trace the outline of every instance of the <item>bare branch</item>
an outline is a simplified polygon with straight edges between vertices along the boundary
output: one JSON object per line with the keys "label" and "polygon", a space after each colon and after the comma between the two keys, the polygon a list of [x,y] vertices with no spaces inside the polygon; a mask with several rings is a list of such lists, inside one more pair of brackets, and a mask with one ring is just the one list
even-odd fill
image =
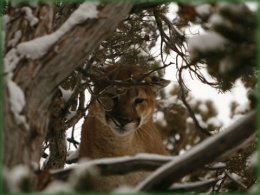
{"label": "bare branch", "polygon": [[[145,74],[141,75],[140,74],[140,78],[136,80],[132,80],[130,77],[123,80],[112,80],[108,78],[107,77],[105,74],[101,75],[98,76],[89,72],[85,72],[85,71],[81,69],[78,71],[81,71],[85,77],[90,77],[93,82],[101,84],[105,84],[109,86],[107,87],[114,86],[122,87],[137,86],[151,86],[160,84],[159,82],[155,81],[151,81],[147,82],[143,80],[145,77],[151,74],[156,71],[166,68],[168,66],[172,65],[172,63],[169,64],[161,67],[159,67],[154,69]],[[90,90],[91,95],[95,95],[94,94],[88,87],[89,92]],[[105,92],[107,89],[106,87],[103,91]]]}
{"label": "bare branch", "polygon": [[198,192],[206,192],[204,191],[208,189],[218,181],[218,179],[209,179],[209,180],[186,183],[175,184],[171,186],[167,192],[189,192],[193,191]]}
{"label": "bare branch", "polygon": [[181,99],[184,104],[186,107],[190,115],[193,120],[194,123],[198,130],[199,130],[205,135],[209,136],[212,134],[205,128],[201,127],[201,124],[200,126],[199,122],[196,117],[192,109],[188,103],[186,99],[184,91],[185,91],[184,86],[183,80],[182,77],[182,70],[186,68],[188,68],[188,64],[187,66],[182,66],[179,71],[178,81],[180,85],[181,93]]}
{"label": "bare branch", "polygon": [[[77,147],[78,149],[79,142],[75,140],[74,136],[75,128],[75,124],[72,128],[71,135],[68,139],[67,137],[67,141],[70,143],[69,146],[69,152],[70,150],[70,145],[72,143],[76,149]],[[69,164],[67,160],[67,157],[66,159],[66,163]],[[72,161],[71,163],[73,163]]]}
{"label": "bare branch", "polygon": [[161,66],[152,70],[145,74],[144,74],[142,78],[146,78],[144,77],[148,76],[154,72],[167,68],[167,67],[172,65],[174,64],[170,62],[169,64],[165,64],[164,66]]}
{"label": "bare branch", "polygon": [[230,180],[231,178],[231,182],[232,181],[244,190],[247,190],[247,186],[240,181],[235,178],[234,179],[234,175],[233,177],[232,174],[226,170],[225,169],[225,173]]}

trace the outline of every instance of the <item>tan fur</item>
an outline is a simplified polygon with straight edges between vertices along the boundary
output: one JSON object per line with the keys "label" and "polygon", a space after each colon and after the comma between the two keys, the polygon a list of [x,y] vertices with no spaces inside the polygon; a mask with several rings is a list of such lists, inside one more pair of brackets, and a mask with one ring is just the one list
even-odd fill
{"label": "tan fur", "polygon": [[[89,109],[89,113],[84,123],[82,128],[80,148],[80,158],[87,157],[94,159],[109,157],[113,157],[129,155],[134,155],[138,153],[153,153],[166,155],[167,153],[163,145],[160,133],[156,128],[152,119],[155,107],[155,95],[154,91],[150,85],[126,86],[121,95],[116,95],[116,98],[112,98],[104,96],[99,99],[99,101],[95,100],[93,102]],[[92,191],[110,191],[122,184],[135,185],[142,180],[148,173],[142,172],[136,172],[120,176],[112,176],[100,178],[95,186],[94,184]],[[112,66],[107,69],[109,79],[114,80],[126,80],[130,78],[133,80],[137,80],[141,78],[143,73],[142,69],[136,66]],[[94,91],[98,94],[98,93],[106,88],[106,85],[97,84]],[[112,88],[108,90],[108,95],[117,94],[113,91],[117,88]],[[148,77],[144,79],[151,83],[152,78]],[[119,127],[115,124],[120,124]],[[121,128],[121,123],[123,124]]]}

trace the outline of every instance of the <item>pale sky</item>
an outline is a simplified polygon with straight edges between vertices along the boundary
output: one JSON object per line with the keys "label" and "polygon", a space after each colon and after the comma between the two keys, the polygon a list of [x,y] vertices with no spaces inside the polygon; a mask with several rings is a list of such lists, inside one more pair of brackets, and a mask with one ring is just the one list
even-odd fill
{"label": "pale sky", "polygon": [[[235,84],[231,91],[224,93],[220,93],[215,89],[209,86],[202,83],[197,79],[194,76],[192,81],[192,79],[188,73],[184,75],[184,81],[186,85],[190,90],[190,94],[196,98],[196,99],[207,100],[212,100],[214,103],[219,112],[218,114],[218,118],[222,123],[223,121],[224,126],[229,126],[232,121],[230,118],[230,104],[233,100],[237,101],[240,105],[244,105],[248,102],[247,97],[247,92],[240,81],[238,80]],[[175,77],[175,73],[176,71],[174,66],[168,66],[165,72],[165,79],[169,79],[175,83],[178,81]],[[168,90],[172,87],[170,84]],[[206,72],[205,70],[205,74],[207,74]]]}

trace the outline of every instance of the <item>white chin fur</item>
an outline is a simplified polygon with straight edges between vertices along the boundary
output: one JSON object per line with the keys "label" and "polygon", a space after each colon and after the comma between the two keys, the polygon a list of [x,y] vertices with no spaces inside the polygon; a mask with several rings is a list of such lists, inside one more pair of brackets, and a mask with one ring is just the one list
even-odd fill
{"label": "white chin fur", "polygon": [[112,120],[108,120],[110,121],[108,123],[110,127],[116,134],[121,136],[126,135],[136,130],[137,128],[137,123],[133,122],[129,123],[122,127],[117,126]]}

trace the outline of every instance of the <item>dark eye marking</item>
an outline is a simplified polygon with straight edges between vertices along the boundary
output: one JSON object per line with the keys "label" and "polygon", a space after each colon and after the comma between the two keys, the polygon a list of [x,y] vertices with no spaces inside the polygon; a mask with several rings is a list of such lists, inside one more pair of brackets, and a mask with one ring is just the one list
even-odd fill
{"label": "dark eye marking", "polygon": [[105,95],[111,98],[113,98],[117,95],[114,93],[106,93]]}
{"label": "dark eye marking", "polygon": [[113,103],[118,103],[119,99],[118,96],[115,96],[111,99],[115,102]]}
{"label": "dark eye marking", "polygon": [[136,104],[140,104],[144,102],[146,100],[143,98],[136,98],[134,102]]}

